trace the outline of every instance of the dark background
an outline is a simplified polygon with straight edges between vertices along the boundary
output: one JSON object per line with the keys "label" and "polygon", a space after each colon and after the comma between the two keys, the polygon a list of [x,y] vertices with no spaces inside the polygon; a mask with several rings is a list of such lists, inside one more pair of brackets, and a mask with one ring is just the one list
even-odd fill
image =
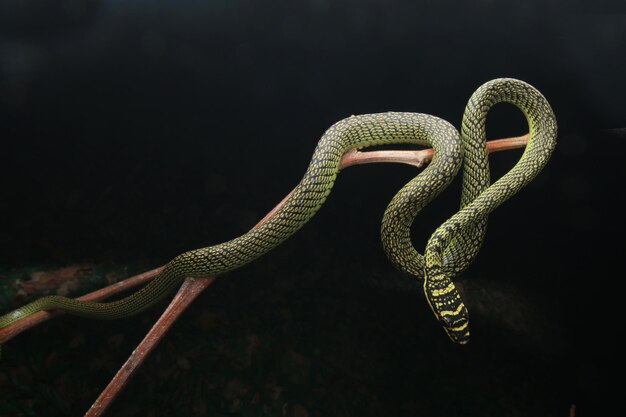
{"label": "dark background", "polygon": [[[549,165],[533,183],[491,215],[487,238],[477,262],[460,279],[471,313],[473,341],[466,348],[451,345],[433,318],[419,286],[390,267],[379,242],[379,225],[386,203],[416,171],[406,166],[372,165],[343,171],[324,209],[296,235],[263,259],[219,279],[181,319],[115,404],[111,415],[141,415],[446,416],[571,416],[602,416],[617,400],[607,380],[616,363],[623,362],[616,342],[624,327],[622,314],[623,159],[626,135],[626,10],[619,2],[586,4],[573,2],[419,1],[137,1],[2,1],[0,5],[0,269],[6,291],[29,268],[87,264],[138,271],[158,266],[185,250],[217,243],[246,232],[300,180],[319,137],[333,123],[349,115],[393,110],[429,113],[459,125],[467,99],[482,82],[501,76],[520,78],[537,87],[550,101],[559,122],[559,142]],[[105,324],[67,317],[33,329],[6,344],[0,364],[1,415],[78,415],[84,411],[158,315],[158,307],[136,318]],[[431,232],[457,209],[458,181],[419,216],[414,225],[415,245],[421,249]],[[520,112],[503,104],[490,112],[488,130],[491,139],[522,134],[528,129]],[[494,179],[516,163],[520,150],[492,156]]]}

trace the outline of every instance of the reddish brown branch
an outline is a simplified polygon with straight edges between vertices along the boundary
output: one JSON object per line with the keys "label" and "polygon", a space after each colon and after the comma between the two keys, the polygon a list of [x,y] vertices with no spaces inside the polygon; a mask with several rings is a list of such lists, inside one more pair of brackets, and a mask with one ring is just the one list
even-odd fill
{"label": "reddish brown branch", "polygon": [[102,415],[113,400],[124,387],[134,372],[143,362],[148,355],[155,347],[176,320],[186,309],[214,280],[215,276],[204,278],[187,278],[180,288],[172,301],[167,308],[142,341],[133,352],[108,385],[86,413],[84,417],[97,417]]}
{"label": "reddish brown branch", "polygon": [[[354,165],[386,162],[407,164],[420,168],[431,161],[433,156],[433,150],[429,148],[420,150],[387,150],[362,152],[354,149],[347,152],[341,160],[340,165],[341,169]],[[528,141],[528,134],[522,136],[503,139],[493,140],[487,142],[487,151],[490,153],[518,148],[524,147]]]}
{"label": "reddish brown branch", "polygon": [[525,147],[528,142],[529,138],[529,134],[525,134],[525,135],[503,139],[492,140],[487,142],[487,151],[490,153],[521,148]]}
{"label": "reddish brown branch", "polygon": [[[82,301],[100,301],[115,294],[149,281],[161,271],[163,266],[131,277],[98,290],[76,298]],[[33,314],[6,327],[0,329],[0,343],[4,343],[25,330],[64,313],[59,310],[53,310],[51,311],[40,311]]]}
{"label": "reddish brown branch", "polygon": [[[392,150],[370,151],[363,152],[355,149],[351,149],[344,154],[340,162],[340,169],[344,169],[354,165],[368,164],[373,163],[401,163],[411,165],[420,168],[431,161],[433,156],[433,150],[429,148],[418,150]],[[528,134],[522,136],[493,140],[487,142],[487,151],[490,153],[518,148],[524,147],[528,141]],[[274,214],[277,210],[281,208],[295,190],[292,190],[256,225],[252,228],[253,230],[262,224]]]}
{"label": "reddish brown branch", "polygon": [[345,153],[340,162],[340,170],[355,165],[375,163],[399,163],[411,165],[420,168],[429,162],[432,158],[433,153],[432,149],[412,150],[391,150],[369,151],[364,152],[353,149]]}
{"label": "reddish brown branch", "polygon": [[[101,416],[121,390],[138,367],[142,364],[146,357],[155,347],[174,322],[202,291],[206,289],[214,280],[216,275],[204,278],[187,278],[165,311],[108,385],[84,416],[91,417]],[[355,150],[350,151],[345,154],[340,163],[340,169],[359,164],[389,162],[409,164],[418,167],[422,167],[432,159],[433,154],[432,149],[413,151],[380,151],[362,152]],[[156,276],[163,267],[159,267],[78,298],[80,300],[97,301],[144,283]],[[30,327],[45,321],[62,313],[58,311],[50,312],[40,311],[0,330],[0,343],[4,342]],[[488,152],[493,152],[522,147],[527,143],[528,135],[518,137],[491,141],[487,143]],[[293,190],[253,228],[253,230],[268,220],[287,201]]]}
{"label": "reddish brown branch", "polygon": [[285,204],[285,203],[293,193],[296,189],[293,189],[271,210],[254,226],[250,229],[253,230],[257,228],[261,225],[265,223],[269,218],[273,216],[276,211]]}
{"label": "reddish brown branch", "polygon": [[[212,283],[216,276],[212,276],[202,279],[187,278],[166,310],[141,342],[85,415],[85,417],[100,417],[123,388],[136,369],[141,365],[147,356],[155,347],[174,322],[199,294]],[[343,168],[357,164],[377,162],[404,162],[420,167],[432,159],[432,150],[428,149],[423,151],[379,151],[379,155],[373,157],[368,153],[359,153],[364,157],[359,160],[359,155],[357,151],[348,152],[342,159],[339,167]],[[490,151],[497,151],[522,146],[527,142],[518,142],[514,144],[505,140],[497,142],[497,146],[493,146]],[[255,229],[268,220],[287,200],[293,194],[293,189],[287,196],[251,229]],[[406,152],[412,153],[405,159]],[[387,153],[381,155],[380,152]],[[411,157],[414,162],[410,162]]]}
{"label": "reddish brown branch", "polygon": [[[402,163],[420,167],[432,160],[432,149],[424,149],[422,150],[412,150],[400,151],[388,150],[363,152],[355,150],[348,151],[341,160],[340,168],[343,169],[353,165],[387,162]],[[129,278],[94,292],[85,295],[78,298],[80,300],[98,301],[147,282],[159,273],[162,267],[160,267]],[[50,312],[40,311],[0,330],[0,343],[4,343],[23,331],[62,313],[58,311]],[[528,134],[523,136],[487,141],[487,148],[488,152],[495,152],[524,147],[528,139]],[[273,215],[285,202],[291,194],[293,190],[260,221],[253,228],[257,228]]]}

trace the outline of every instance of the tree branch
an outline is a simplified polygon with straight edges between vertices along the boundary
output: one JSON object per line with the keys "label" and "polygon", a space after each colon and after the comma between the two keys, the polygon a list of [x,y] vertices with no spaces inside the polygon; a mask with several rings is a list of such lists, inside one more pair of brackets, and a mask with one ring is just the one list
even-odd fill
{"label": "tree branch", "polygon": [[[350,166],[371,163],[399,163],[406,164],[421,168],[432,160],[433,154],[433,150],[431,148],[419,150],[392,150],[370,151],[363,152],[353,149],[347,152],[342,158],[340,164],[340,169],[346,168]],[[524,147],[528,140],[528,134],[522,136],[503,139],[492,140],[487,142],[487,151],[489,153],[507,150]]]}
{"label": "tree branch", "polygon": [[[432,149],[424,149],[420,150],[405,150],[401,151],[395,150],[368,151],[364,152],[355,150],[347,151],[340,163],[340,170],[355,165],[374,163],[401,163],[421,167],[428,163],[432,159],[433,153]],[[142,284],[154,278],[164,266],[157,268],[129,278],[96,291],[77,298],[78,300],[91,301],[99,301],[121,292]],[[41,311],[31,315],[0,330],[0,344],[9,340],[25,330],[38,324],[64,313],[60,311]],[[528,140],[528,134],[522,136],[488,141],[486,146],[489,153],[524,147]],[[251,229],[258,227],[270,218],[285,202],[291,194],[293,190]]]}
{"label": "tree branch", "polygon": [[[100,417],[123,388],[135,371],[143,362],[147,356],[156,346],[175,321],[198,296],[214,281],[217,275],[204,278],[186,278],[175,296],[164,312],[113,378],[108,385],[86,413],[85,417]],[[388,162],[409,164],[420,168],[432,160],[433,154],[432,148],[420,150],[398,151],[390,150],[362,152],[355,150],[348,151],[342,158],[340,164],[340,170],[353,165]],[[98,301],[146,282],[156,276],[164,267],[160,267],[132,277],[78,298],[80,300]],[[3,343],[25,330],[63,313],[59,311],[40,311],[8,326],[0,330],[0,343]],[[487,151],[493,152],[523,147],[527,143],[528,135],[498,140],[487,142]],[[254,226],[252,230],[264,223],[284,204],[293,192],[293,189],[285,198]]]}
{"label": "tree branch", "polygon": [[156,346],[172,325],[176,320],[186,309],[214,280],[216,276],[212,276],[207,278],[187,278],[183,283],[172,301],[163,313],[117,373],[86,413],[84,417],[98,417],[102,415],[111,403],[126,384],[135,371],[144,361],[147,356]]}
{"label": "tree branch", "polygon": [[[421,168],[432,160],[433,156],[433,150],[429,148],[418,150],[392,150],[370,151],[363,152],[355,149],[351,149],[345,153],[340,161],[340,170],[356,165],[375,163],[399,163],[406,164]],[[522,136],[493,140],[487,142],[487,151],[490,153],[508,150],[524,147],[528,140],[528,134]],[[281,208],[294,191],[292,190],[258,223],[251,229],[253,230],[258,227],[270,218],[277,210]]]}

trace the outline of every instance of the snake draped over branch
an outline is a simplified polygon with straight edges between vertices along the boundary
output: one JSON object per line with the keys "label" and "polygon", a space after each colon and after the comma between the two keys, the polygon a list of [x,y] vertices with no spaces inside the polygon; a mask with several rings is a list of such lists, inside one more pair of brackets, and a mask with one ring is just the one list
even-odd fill
{"label": "snake draped over branch", "polygon": [[[0,329],[41,310],[58,309],[74,315],[100,319],[118,319],[141,312],[165,297],[187,277],[204,277],[233,270],[269,252],[303,226],[318,211],[331,191],[339,169],[341,157],[349,150],[381,145],[408,143],[432,147],[434,151],[433,161],[395,195],[384,213],[381,230],[382,242],[388,257],[396,267],[423,282],[424,293],[433,312],[450,338],[456,343],[465,344],[469,339],[468,312],[452,280],[471,263],[478,253],[484,237],[488,214],[532,180],[546,164],[554,148],[556,139],[556,121],[548,102],[535,88],[519,80],[502,78],[490,81],[481,86],[471,97],[464,112],[461,135],[448,121],[427,114],[395,112],[351,116],[332,125],[319,141],[305,175],[286,201],[269,219],[258,227],[227,242],[185,252],[172,259],[156,277],[141,289],[119,300],[108,302],[81,301],[56,295],[43,297],[0,317]],[[506,174],[491,186],[486,146],[485,124],[488,110],[497,102],[509,102],[518,107],[527,118],[530,133],[528,143],[520,161]],[[429,239],[424,256],[417,252],[411,241],[410,228],[419,211],[449,185],[463,165],[461,209],[438,228]]]}

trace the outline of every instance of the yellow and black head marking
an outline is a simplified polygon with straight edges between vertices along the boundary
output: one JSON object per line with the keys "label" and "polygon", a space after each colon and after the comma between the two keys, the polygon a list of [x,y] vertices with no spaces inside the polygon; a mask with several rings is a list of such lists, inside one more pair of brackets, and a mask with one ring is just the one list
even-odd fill
{"label": "yellow and black head marking", "polygon": [[424,290],[429,304],[435,315],[447,334],[453,342],[460,344],[464,344],[468,343],[470,338],[469,325],[469,318],[468,311],[463,302],[460,295],[453,282],[444,275],[436,275],[438,276],[428,277],[424,282]]}

